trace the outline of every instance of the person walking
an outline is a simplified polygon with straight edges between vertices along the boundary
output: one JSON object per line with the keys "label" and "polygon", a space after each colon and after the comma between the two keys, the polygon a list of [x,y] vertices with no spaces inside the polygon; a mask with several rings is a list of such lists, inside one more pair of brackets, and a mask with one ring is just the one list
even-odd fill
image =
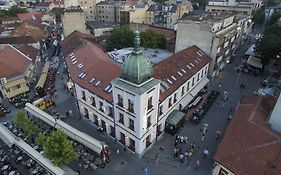
{"label": "person walking", "polygon": [[218,140],[221,134],[221,131],[217,130],[216,133],[216,140]]}
{"label": "person walking", "polygon": [[200,165],[200,161],[198,160],[197,159],[195,166],[195,170],[197,170],[198,169]]}
{"label": "person walking", "polygon": [[208,156],[209,152],[207,148],[205,148],[203,152],[203,159],[204,159]]}
{"label": "person walking", "polygon": [[159,154],[157,153],[155,157],[155,163],[157,167],[159,160]]}

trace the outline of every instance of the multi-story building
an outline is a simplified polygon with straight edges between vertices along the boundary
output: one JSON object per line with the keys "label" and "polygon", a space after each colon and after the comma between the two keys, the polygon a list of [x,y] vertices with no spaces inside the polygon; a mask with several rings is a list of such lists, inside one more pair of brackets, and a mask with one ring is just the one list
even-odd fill
{"label": "multi-story building", "polygon": [[154,25],[156,26],[165,27],[170,29],[174,29],[175,25],[180,18],[186,13],[190,13],[188,12],[192,11],[192,6],[188,4],[182,3],[178,3],[180,4],[151,4],[148,9],[146,15],[146,24]]}
{"label": "multi-story building", "polygon": [[74,31],[76,30],[85,33],[87,33],[85,16],[83,10],[79,8],[72,8],[70,9],[66,9],[62,15],[61,20],[62,20],[62,24],[64,37],[66,37]]}
{"label": "multi-story building", "polygon": [[96,20],[100,22],[115,23],[119,22],[119,6],[121,2],[115,1],[102,1],[96,4]]}
{"label": "multi-story building", "polygon": [[119,10],[120,15],[120,21],[119,19],[121,26],[122,24],[137,23],[146,23],[146,12],[148,8],[148,5],[143,2],[140,2],[132,6],[129,6]]}
{"label": "multi-story building", "polygon": [[130,150],[138,155],[142,155],[162,134],[166,126],[166,122],[177,115],[185,116],[181,111],[208,82],[207,75],[210,57],[195,46],[187,48],[159,62],[152,66],[148,58],[144,56],[140,48],[140,43],[139,32],[135,31],[135,46],[132,52],[125,60],[122,65],[110,59],[108,55],[96,44],[77,36],[82,36],[77,32],[73,33],[63,41],[62,45],[70,77],[73,82],[78,105],[83,118],[96,125],[103,128],[105,132],[114,138],[122,144],[127,145]]}
{"label": "multi-story building", "polygon": [[84,12],[86,21],[93,21],[97,19],[96,16],[96,4],[102,1],[100,0],[78,0],[78,4]]}
{"label": "multi-story building", "polygon": [[215,154],[213,158],[214,160],[214,164],[212,172],[212,175],[237,175],[260,174],[269,174],[276,175],[281,173],[281,165],[280,163],[281,159],[280,155],[281,146],[280,137],[281,139],[280,113],[278,116],[279,120],[275,120],[278,130],[272,130],[268,121],[268,117],[271,113],[274,107],[276,108],[280,108],[280,101],[276,103],[276,97],[268,96],[243,96],[240,101],[226,130]]}
{"label": "multi-story building", "polygon": [[253,10],[255,10],[259,9],[262,5],[262,1],[258,0],[210,0],[208,4],[207,6],[206,4],[206,11],[211,12],[236,12],[244,14],[251,15]]}
{"label": "multi-story building", "polygon": [[[236,50],[238,43],[240,44],[243,36],[244,39],[251,30],[252,23],[249,16],[241,15],[236,18],[234,14],[224,12],[216,13],[206,12],[201,14],[188,14],[183,17],[178,23],[177,29],[176,46],[175,52],[178,52],[188,47],[195,45],[202,49],[206,53],[212,58],[209,71],[210,75],[215,76],[219,73],[230,60],[233,52]],[[238,20],[237,23],[234,19]]]}
{"label": "multi-story building", "polygon": [[34,66],[32,62],[32,59],[25,55],[25,54],[18,50],[14,47],[8,44],[1,44],[0,47],[0,99],[3,98],[11,98],[23,93],[28,92],[29,90],[28,84],[31,80],[34,73]]}

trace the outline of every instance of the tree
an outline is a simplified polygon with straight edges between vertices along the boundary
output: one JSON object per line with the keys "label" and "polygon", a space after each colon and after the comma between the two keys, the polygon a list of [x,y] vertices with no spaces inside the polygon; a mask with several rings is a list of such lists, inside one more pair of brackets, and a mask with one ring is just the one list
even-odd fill
{"label": "tree", "polygon": [[134,35],[132,31],[131,31],[126,27],[122,27],[120,28],[116,28],[111,31],[111,35],[107,40],[107,44],[110,50],[117,49],[125,48],[128,47],[132,47],[133,45],[133,37]]}
{"label": "tree", "polygon": [[17,7],[11,7],[10,10],[0,10],[0,16],[1,18],[10,17],[15,17],[17,14],[21,13],[25,13],[29,12],[25,9]]}
{"label": "tree", "polygon": [[165,46],[166,41],[164,36],[159,34],[157,34],[150,30],[145,30],[147,31],[141,32],[140,36],[141,42],[142,47],[149,48],[164,48]]}
{"label": "tree", "polygon": [[263,24],[265,17],[265,12],[263,8],[261,8],[253,12],[253,22],[259,24]]}
{"label": "tree", "polygon": [[26,124],[25,122],[24,131],[28,134],[26,135],[30,138],[33,138],[35,134],[36,133],[38,128],[37,127],[33,122],[28,119],[27,120]]}
{"label": "tree", "polygon": [[48,136],[43,147],[44,148],[45,156],[51,160],[52,160],[55,165],[60,165],[68,163],[78,158],[78,156],[74,149],[75,143],[74,145],[73,141],[68,140],[68,136],[61,130],[56,130],[51,132],[49,138]]}
{"label": "tree", "polygon": [[264,31],[264,35],[267,35],[274,34],[281,38],[281,26],[276,25],[278,24],[272,24],[274,25],[267,26]]}
{"label": "tree", "polygon": [[15,121],[15,125],[18,129],[19,128],[23,129],[27,120],[27,119],[24,112],[23,111],[19,111],[16,113],[16,117],[14,123]]}
{"label": "tree", "polygon": [[261,58],[262,63],[263,67],[269,63],[271,59],[276,59],[277,53],[278,55],[281,49],[281,38],[274,34],[270,34],[268,35],[264,35],[262,39],[257,43],[255,51]]}
{"label": "tree", "polygon": [[40,132],[38,136],[35,141],[36,144],[39,145],[43,146],[47,138],[45,134],[41,132]]}
{"label": "tree", "polygon": [[268,25],[271,25],[276,23],[281,17],[281,10],[274,12],[270,18],[269,23],[268,21]]}

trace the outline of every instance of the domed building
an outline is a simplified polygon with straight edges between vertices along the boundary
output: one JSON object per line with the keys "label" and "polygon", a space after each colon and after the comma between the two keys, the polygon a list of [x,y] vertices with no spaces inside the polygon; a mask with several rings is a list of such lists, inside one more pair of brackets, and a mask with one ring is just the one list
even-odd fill
{"label": "domed building", "polygon": [[165,130],[170,130],[177,131],[175,120],[183,119],[185,115],[182,111],[193,99],[197,94],[208,82],[207,76],[210,58],[196,46],[185,49],[153,65],[151,64],[150,59],[143,54],[140,48],[140,32],[135,30],[134,47],[132,52],[121,65],[111,60],[107,54],[96,44],[91,42],[79,33],[73,34],[66,38],[63,43],[63,50],[66,50],[65,55],[70,78],[74,85],[74,90],[82,117],[98,127],[102,127],[110,136],[121,144],[126,145],[129,150],[140,156],[160,138]]}

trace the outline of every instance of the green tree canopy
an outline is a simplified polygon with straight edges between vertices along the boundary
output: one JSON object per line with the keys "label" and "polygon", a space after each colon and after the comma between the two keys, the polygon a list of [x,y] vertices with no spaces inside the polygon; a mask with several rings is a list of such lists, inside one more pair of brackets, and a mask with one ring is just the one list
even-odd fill
{"label": "green tree canopy", "polygon": [[253,22],[257,23],[258,24],[263,24],[265,17],[265,12],[263,8],[261,8],[253,12]]}
{"label": "green tree canopy", "polygon": [[45,156],[51,160],[52,160],[55,165],[60,165],[68,163],[78,158],[78,156],[74,149],[74,143],[68,139],[68,136],[61,130],[56,130],[51,132],[49,137],[47,137],[45,143],[43,147],[44,148]]}
{"label": "green tree canopy", "polygon": [[278,24],[272,24],[274,25],[267,26],[264,31],[264,35],[267,35],[274,34],[281,38],[281,26],[276,25]]}
{"label": "green tree canopy", "polygon": [[141,43],[142,47],[149,48],[165,48],[165,45],[166,41],[164,36],[159,34],[154,33],[152,30],[147,30],[143,32],[142,31],[140,35],[141,41]]}
{"label": "green tree canopy", "polygon": [[40,132],[38,136],[35,141],[36,144],[38,145],[42,145],[43,146],[47,138],[45,134],[41,132]]}
{"label": "green tree canopy", "polygon": [[271,15],[273,16],[271,16],[269,21],[268,24],[269,25],[275,24],[281,17],[281,10],[277,11],[276,12]]}
{"label": "green tree canopy", "polygon": [[18,14],[21,13],[25,13],[29,12],[25,9],[17,7],[11,7],[10,10],[0,10],[0,16],[1,18],[8,17],[14,17]]}
{"label": "green tree canopy", "polygon": [[29,138],[32,138],[36,132],[37,131],[37,127],[31,120],[27,118],[25,113],[22,111],[18,111],[16,114],[16,116],[15,121],[14,121],[17,128],[21,128],[26,133]]}
{"label": "green tree canopy", "polygon": [[281,38],[279,37],[275,34],[270,34],[268,35],[264,35],[261,40],[257,43],[255,52],[259,55],[260,55],[263,66],[267,65],[270,61],[270,60],[275,59],[277,55],[281,50]]}
{"label": "green tree canopy", "polygon": [[16,127],[18,128],[22,128],[23,129],[25,125],[25,124],[27,121],[27,119],[24,112],[23,111],[19,111],[16,113],[16,117],[14,121]]}
{"label": "green tree canopy", "polygon": [[122,27],[120,28],[116,28],[111,31],[111,35],[107,40],[107,44],[110,50],[117,49],[125,48],[128,47],[132,47],[133,45],[133,36],[134,36],[133,32],[129,30],[130,29],[126,27]]}

